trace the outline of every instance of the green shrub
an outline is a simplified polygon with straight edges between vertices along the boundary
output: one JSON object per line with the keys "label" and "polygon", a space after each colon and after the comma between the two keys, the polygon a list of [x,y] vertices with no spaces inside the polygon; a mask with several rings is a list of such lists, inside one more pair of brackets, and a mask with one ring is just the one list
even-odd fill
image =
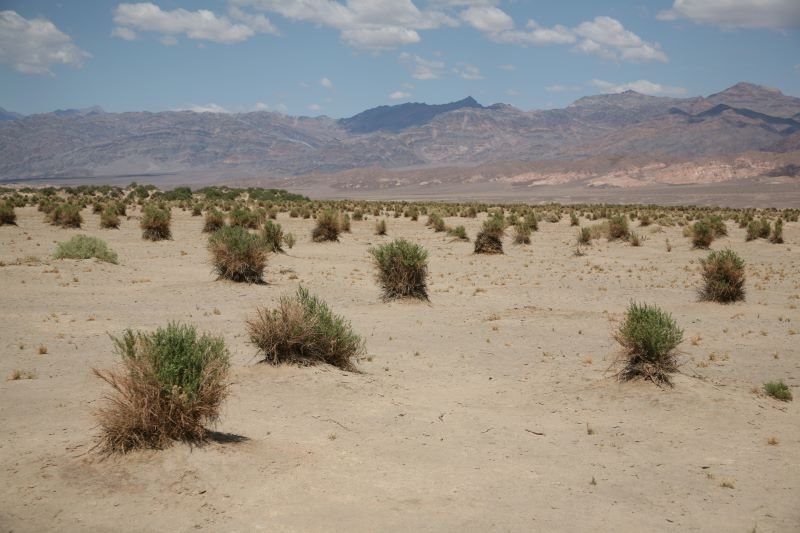
{"label": "green shrub", "polygon": [[237,208],[230,212],[229,218],[231,226],[239,226],[250,229],[257,229],[259,222],[258,214],[246,208],[237,207]]}
{"label": "green shrub", "polygon": [[426,282],[427,274],[427,253],[424,248],[417,244],[413,244],[400,238],[394,241],[369,250],[378,272],[377,279],[383,291],[384,300],[407,297],[423,299],[428,299]]}
{"label": "green shrub", "polygon": [[629,238],[629,227],[627,218],[622,215],[613,215],[608,222],[608,240],[625,239]]}
{"label": "green shrub", "polygon": [[570,213],[570,225],[573,226],[579,226],[579,219],[577,214],[573,211],[571,212]]}
{"label": "green shrub", "polygon": [[768,382],[763,385],[764,390],[769,396],[782,401],[791,401],[793,397],[791,390],[783,381],[779,381],[775,382]]}
{"label": "green shrub", "polygon": [[769,238],[770,242],[774,244],[781,244],[784,242],[783,237],[783,221],[780,217],[775,223],[771,234]]}
{"label": "green shrub", "polygon": [[312,233],[312,239],[314,242],[337,241],[342,230],[340,224],[340,218],[338,213],[332,210],[323,210],[317,217],[317,224]]}
{"label": "green shrub", "polygon": [[262,231],[262,238],[268,251],[276,253],[283,253],[284,251],[282,247],[284,240],[284,236],[282,228],[280,224],[267,220]]}
{"label": "green shrub", "polygon": [[171,239],[171,232],[170,228],[171,216],[169,209],[164,209],[151,205],[147,205],[143,209],[139,227],[143,230],[142,237],[148,240],[155,241]]}
{"label": "green shrub", "polygon": [[499,217],[491,217],[484,222],[481,230],[475,238],[474,253],[489,254],[503,254],[502,240],[505,228],[503,219]]}
{"label": "green shrub", "polygon": [[632,302],[629,306],[625,318],[614,336],[623,348],[624,352],[622,360],[623,366],[619,373],[620,379],[625,380],[636,378],[648,379],[658,384],[663,383],[670,384],[670,374],[676,372],[678,367],[676,349],[683,339],[683,332],[677,325],[671,315],[654,306]]}
{"label": "green shrub", "polygon": [[469,241],[469,238],[463,225],[460,225],[455,227],[448,230],[448,235],[457,239],[464,241]]}
{"label": "green shrub", "polygon": [[531,244],[531,229],[528,225],[523,222],[515,224],[514,244]]}
{"label": "green shrub", "polygon": [[347,370],[355,370],[355,359],[365,352],[365,344],[363,339],[352,331],[350,323],[340,316],[333,313],[325,302],[312,295],[303,287],[299,287],[295,295],[285,295],[280,298],[279,308],[271,310],[258,307],[256,317],[246,322],[250,340],[262,353],[265,361],[272,364],[289,363],[305,365],[325,363]]}
{"label": "green shrub", "polygon": [[212,257],[212,264],[219,279],[226,279],[237,282],[256,283],[263,283],[263,272],[267,262],[267,249],[264,240],[260,237],[250,233],[244,228],[240,226],[224,226],[211,235],[209,239],[208,248]]}
{"label": "green shrub", "polygon": [[714,232],[712,227],[706,220],[695,222],[691,230],[691,236],[693,247],[707,250],[714,239]]}
{"label": "green shrub", "polygon": [[385,235],[386,235],[387,231],[387,226],[386,221],[385,219],[381,219],[376,222],[375,229],[375,234],[380,236]]}
{"label": "green shrub", "polygon": [[752,220],[747,224],[746,237],[746,241],[751,241],[759,238],[761,231],[761,225],[757,220]]}
{"label": "green shrub", "polygon": [[51,224],[60,226],[64,228],[80,228],[83,222],[79,206],[69,203],[65,203],[55,206],[49,213]]}
{"label": "green shrub", "polygon": [[59,259],[85,259],[96,258],[101,261],[117,264],[118,258],[117,254],[109,248],[105,242],[98,238],[85,235],[74,235],[69,241],[58,243],[54,258]]}
{"label": "green shrub", "polygon": [[577,240],[578,244],[582,244],[589,245],[591,244],[592,236],[592,232],[591,228],[587,227],[583,227],[579,229],[577,236]]}
{"label": "green shrub", "polygon": [[762,218],[759,225],[758,232],[758,238],[767,239],[771,232],[771,226],[769,220],[765,218]]}
{"label": "green shrub", "polygon": [[702,270],[703,284],[699,291],[701,300],[725,303],[733,302],[745,299],[745,274],[744,261],[733,251],[729,249],[711,252],[708,257],[700,261]]}
{"label": "green shrub", "polygon": [[628,240],[631,246],[637,247],[641,246],[646,239],[646,237],[638,234],[632,231],[631,230]]}
{"label": "green shrub", "polygon": [[16,215],[13,204],[7,201],[0,203],[0,226],[5,225],[16,225]]}
{"label": "green shrub", "polygon": [[193,326],[171,323],[165,328],[159,328],[153,334],[128,330],[119,338],[113,338],[116,352],[122,359],[122,369],[103,371],[95,369],[94,373],[112,387],[113,393],[107,399],[107,404],[97,412],[101,431],[99,446],[105,452],[127,452],[137,448],[163,448],[176,440],[199,442],[205,440],[209,434],[204,424],[216,422],[220,407],[228,392],[229,355],[222,338],[198,334]]}
{"label": "green shrub", "polygon": [[283,241],[286,246],[291,250],[296,243],[296,239],[293,233],[286,233],[283,238]]}
{"label": "green shrub", "polygon": [[120,219],[116,207],[112,206],[107,206],[102,212],[100,218],[100,227],[106,229],[114,229],[118,228],[120,224]]}
{"label": "green shrub", "polygon": [[215,208],[213,208],[206,212],[204,223],[203,232],[208,233],[212,233],[216,231],[225,225],[225,218],[222,212],[221,212]]}
{"label": "green shrub", "polygon": [[191,211],[191,215],[194,217],[201,216],[202,214],[202,206],[198,204],[194,204],[192,207]]}

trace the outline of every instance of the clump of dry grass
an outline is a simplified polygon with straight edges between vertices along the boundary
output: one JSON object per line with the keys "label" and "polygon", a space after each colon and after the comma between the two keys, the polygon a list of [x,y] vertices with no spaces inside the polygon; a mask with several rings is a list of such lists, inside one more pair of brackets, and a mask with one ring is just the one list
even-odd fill
{"label": "clump of dry grass", "polygon": [[402,238],[369,250],[378,271],[377,278],[383,290],[384,300],[408,297],[428,300],[426,280],[428,271],[427,258],[427,253],[423,247],[417,244],[410,243]]}
{"label": "clump of dry grass", "polygon": [[208,233],[212,233],[216,231],[225,225],[225,218],[222,212],[221,212],[215,208],[213,208],[206,212],[204,223],[203,232]]}
{"label": "clump of dry grass", "polygon": [[140,223],[140,228],[143,230],[142,237],[147,240],[155,241],[171,239],[171,228],[170,230],[171,215],[169,210],[160,208],[152,205],[144,206]]}
{"label": "clump of dry grass", "polygon": [[481,230],[476,237],[474,247],[474,253],[483,254],[503,254],[502,239],[504,235],[505,227],[504,220],[500,217],[491,217],[484,222]]}
{"label": "clump of dry grass", "polygon": [[108,206],[103,209],[100,218],[100,227],[104,229],[115,229],[119,228],[120,220],[118,212],[115,206]]}
{"label": "clump of dry grass", "polygon": [[515,226],[514,241],[515,244],[531,244],[531,228],[526,223],[522,222],[518,222]]}
{"label": "clump of dry grass", "polygon": [[376,222],[375,229],[375,235],[381,236],[386,235],[387,231],[387,224],[385,219],[381,219]]}
{"label": "clump of dry grass", "polygon": [[51,224],[59,226],[63,228],[80,228],[83,221],[80,211],[82,210],[79,206],[69,203],[63,203],[53,208],[48,214]]}
{"label": "clump of dry grass", "polygon": [[94,373],[112,387],[112,392],[105,398],[106,404],[96,412],[101,431],[98,446],[105,453],[124,453],[139,448],[163,448],[175,441],[201,442],[209,436],[205,425],[217,421],[220,407],[228,392],[229,355],[221,338],[198,334],[193,326],[172,323],[150,334],[128,330],[121,337],[113,339],[116,352],[122,359],[120,367],[111,371],[94,369]]}
{"label": "clump of dry grass", "polygon": [[314,242],[337,241],[342,230],[341,223],[341,218],[337,212],[332,210],[324,210],[318,214],[316,227],[312,230],[312,239]]}
{"label": "clump of dry grass", "polygon": [[267,246],[263,238],[250,233],[241,226],[224,226],[215,232],[209,239],[208,248],[212,257],[212,263],[219,278],[237,282],[256,283],[263,283],[263,272],[267,262]]}
{"label": "clump of dry grass", "polygon": [[625,318],[614,336],[623,348],[622,368],[617,376],[623,381],[638,378],[648,379],[657,384],[671,384],[670,374],[676,372],[678,367],[676,349],[683,339],[683,331],[677,325],[671,315],[654,306],[632,302],[629,306]]}
{"label": "clump of dry grass", "polygon": [[324,301],[310,294],[307,289],[300,286],[295,294],[282,296],[277,309],[258,308],[255,317],[246,323],[251,342],[263,353],[264,361],[274,365],[285,363],[308,365],[323,363],[331,364],[345,370],[355,370],[355,359],[365,352],[365,344],[363,339],[352,331],[350,323],[340,316],[333,313]]}

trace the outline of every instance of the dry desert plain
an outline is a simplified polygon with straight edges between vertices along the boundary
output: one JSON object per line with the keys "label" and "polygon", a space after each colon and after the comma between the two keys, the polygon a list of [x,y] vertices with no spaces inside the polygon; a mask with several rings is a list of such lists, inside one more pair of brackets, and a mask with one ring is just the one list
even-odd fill
{"label": "dry desert plain", "polygon": [[[714,242],[711,249],[733,248],[747,261],[747,301],[730,305],[698,301],[699,259],[708,252],[693,249],[678,227],[640,229],[647,239],[640,248],[601,239],[575,256],[575,231],[566,216],[558,223],[541,222],[529,246],[514,246],[507,237],[503,256],[473,255],[471,243],[458,242],[406,218],[388,218],[388,236],[374,236],[374,217],[355,222],[339,243],[311,243],[313,221],[279,216],[277,221],[299,238],[293,249],[269,257],[265,286],[214,280],[200,218],[173,208],[173,241],[143,241],[134,209],[118,230],[100,230],[98,216],[85,209],[82,230],[60,229],[46,223],[34,207],[17,208],[18,226],[0,226],[0,373],[31,371],[36,378],[0,381],[0,528],[4,531],[644,531],[787,532],[800,530],[800,426],[796,402],[781,403],[758,392],[764,381],[783,379],[797,395],[800,369],[800,224],[787,223],[782,246],[762,240],[745,242],[744,231],[729,221],[729,235]],[[198,447],[178,443],[168,449],[105,457],[92,450],[98,431],[93,414],[109,388],[90,371],[116,364],[110,337],[128,328],[151,330],[171,320],[183,321],[224,337],[233,359],[232,388],[212,443]],[[359,362],[360,374],[330,368],[263,365],[246,335],[245,321],[259,305],[271,307],[302,283],[348,319],[367,342],[368,356]],[[609,368],[620,348],[611,335],[631,300],[659,304],[685,329],[680,371],[670,389],[647,382],[619,383]],[[367,248],[398,236],[421,244],[428,250],[430,302],[382,302]],[[80,232],[101,237],[119,254],[119,264],[50,259],[56,244]],[[447,218],[449,225],[463,224],[473,238],[485,214],[476,219]]]}

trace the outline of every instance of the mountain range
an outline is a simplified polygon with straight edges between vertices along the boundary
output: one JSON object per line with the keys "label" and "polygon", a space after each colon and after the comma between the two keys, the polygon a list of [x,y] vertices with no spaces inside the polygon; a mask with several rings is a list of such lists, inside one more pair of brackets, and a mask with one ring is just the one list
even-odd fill
{"label": "mountain range", "polygon": [[[770,159],[771,154],[784,154],[774,164],[800,164],[800,100],[774,89],[747,83],[741,83],[708,97],[674,98],[650,96],[631,91],[584,97],[563,109],[525,111],[503,104],[484,106],[471,97],[444,105],[416,103],[377,107],[340,120],[324,117],[298,117],[264,111],[236,114],[183,111],[107,113],[98,107],[23,116],[0,108],[0,181],[76,177],[81,178],[138,175],[171,175],[191,177],[195,173],[211,173],[221,178],[262,177],[281,179],[307,175],[357,175],[359,169],[414,171],[429,175],[434,168],[463,169],[512,166],[519,175],[546,166],[572,168],[580,161],[621,159],[676,164],[699,159],[730,158],[745,153]],[[464,179],[474,179],[475,172],[463,171]]]}

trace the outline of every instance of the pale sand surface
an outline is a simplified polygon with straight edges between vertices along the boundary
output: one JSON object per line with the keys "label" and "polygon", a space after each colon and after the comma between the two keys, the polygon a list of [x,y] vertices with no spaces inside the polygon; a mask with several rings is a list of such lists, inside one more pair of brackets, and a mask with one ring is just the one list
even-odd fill
{"label": "pale sand surface", "polygon": [[[575,227],[542,222],[529,247],[506,245],[506,256],[472,256],[472,243],[459,243],[407,219],[388,219],[389,237],[373,236],[374,217],[354,224],[338,245],[309,242],[313,221],[278,217],[285,229],[299,236],[294,250],[270,257],[266,286],[214,281],[199,218],[174,209],[173,241],[153,243],[142,240],[136,219],[124,220],[120,230],[99,230],[99,217],[84,210],[84,230],[61,230],[46,224],[35,208],[17,209],[19,227],[0,226],[0,262],[35,255],[43,264],[0,266],[0,374],[5,377],[15,369],[36,371],[36,380],[0,381],[0,528],[4,531],[623,531],[800,531],[800,426],[796,403],[777,402],[751,391],[767,380],[783,379],[800,394],[800,295],[800,224],[786,224],[784,245],[744,241],[744,232],[729,221],[730,236],[713,243],[714,250],[730,246],[747,260],[748,301],[731,305],[697,302],[700,257],[677,227],[657,233],[641,228],[648,239],[641,248],[600,240],[582,257],[573,256]],[[126,328],[153,329],[174,318],[224,336],[234,361],[232,392],[216,430],[229,435],[198,449],[183,445],[103,460],[91,449],[97,431],[92,413],[108,388],[90,370],[115,364],[110,337]],[[364,373],[346,373],[330,367],[272,367],[261,363],[246,337],[244,321],[258,305],[274,306],[280,294],[294,291],[300,282],[319,295],[366,337],[370,359],[358,364]],[[618,348],[611,333],[630,300],[653,302],[672,313],[685,331],[682,371],[671,390],[640,382],[619,384],[607,370]],[[401,236],[422,244],[430,251],[430,303],[381,303],[367,252],[369,246]],[[120,264],[48,259],[57,242],[83,232],[102,237],[119,253]],[[446,219],[449,225],[464,224],[473,238],[482,219]]]}

